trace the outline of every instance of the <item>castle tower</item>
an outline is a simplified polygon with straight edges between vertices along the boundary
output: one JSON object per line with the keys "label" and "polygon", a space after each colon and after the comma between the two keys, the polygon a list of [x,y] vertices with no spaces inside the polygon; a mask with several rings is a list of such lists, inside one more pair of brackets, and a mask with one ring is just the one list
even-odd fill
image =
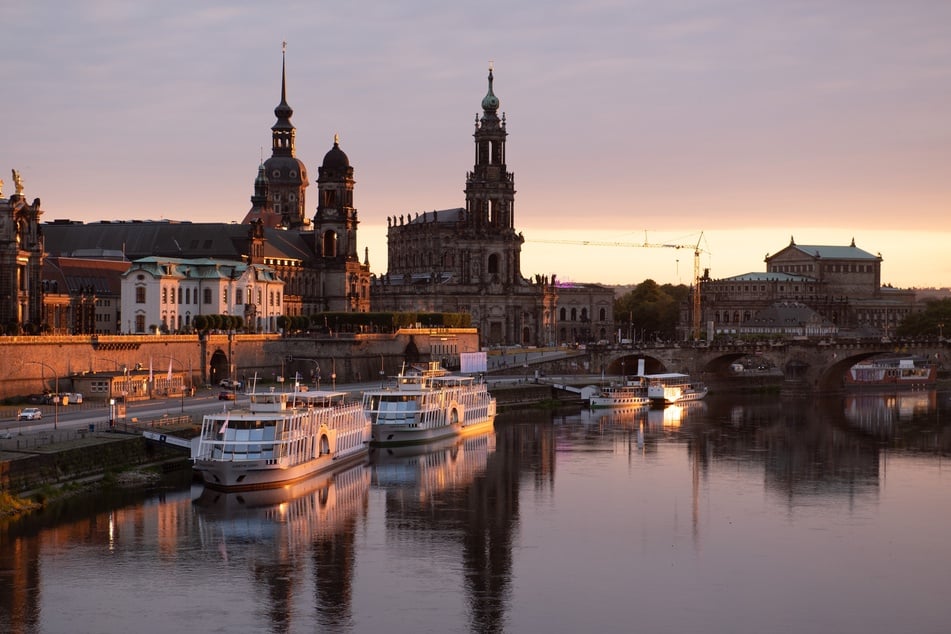
{"label": "castle tower", "polygon": [[282,81],[280,102],[274,111],[277,120],[272,127],[272,156],[264,162],[264,173],[267,180],[268,195],[273,213],[280,217],[280,225],[289,228],[298,228],[307,224],[305,198],[305,189],[309,185],[305,164],[295,156],[295,129],[290,120],[294,112],[286,101],[286,59],[282,51]]}
{"label": "castle tower", "polygon": [[241,224],[250,224],[254,222],[260,222],[264,226],[270,228],[283,226],[282,215],[274,213],[269,196],[269,190],[265,166],[263,162],[259,165],[257,177],[254,182],[254,192],[250,199],[251,207]]}
{"label": "castle tower", "polygon": [[335,134],[333,147],[327,152],[319,169],[317,181],[319,200],[314,220],[315,250],[319,257],[336,259],[340,261],[358,261],[356,236],[358,221],[356,209],[353,207],[354,171],[347,156],[339,147],[339,137]]}

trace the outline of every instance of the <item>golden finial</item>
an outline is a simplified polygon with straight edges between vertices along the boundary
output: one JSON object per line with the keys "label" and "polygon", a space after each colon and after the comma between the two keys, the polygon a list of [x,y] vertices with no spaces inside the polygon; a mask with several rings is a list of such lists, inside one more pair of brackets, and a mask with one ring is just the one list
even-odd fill
{"label": "golden finial", "polygon": [[339,135],[336,133],[335,132],[334,139],[334,145],[339,145]]}
{"label": "golden finial", "polygon": [[491,73],[494,69],[494,60],[489,60],[489,70]]}

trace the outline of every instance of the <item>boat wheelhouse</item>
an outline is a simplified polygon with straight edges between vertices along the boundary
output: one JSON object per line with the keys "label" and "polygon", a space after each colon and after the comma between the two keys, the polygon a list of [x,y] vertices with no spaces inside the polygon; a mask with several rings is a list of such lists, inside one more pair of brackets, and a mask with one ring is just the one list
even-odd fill
{"label": "boat wheelhouse", "polygon": [[365,391],[363,395],[363,407],[371,422],[371,443],[375,445],[389,445],[423,443],[464,433],[487,429],[492,426],[496,413],[496,400],[488,391],[486,384],[472,376],[451,374],[440,367],[438,362],[432,362],[426,367],[392,377],[389,384],[377,389]]}
{"label": "boat wheelhouse", "polygon": [[249,405],[205,415],[194,460],[194,468],[201,473],[206,486],[228,490],[263,488],[282,485],[366,457],[370,432],[369,421],[360,403],[348,400],[346,392],[326,391],[298,391],[289,392],[268,391],[249,393]]}

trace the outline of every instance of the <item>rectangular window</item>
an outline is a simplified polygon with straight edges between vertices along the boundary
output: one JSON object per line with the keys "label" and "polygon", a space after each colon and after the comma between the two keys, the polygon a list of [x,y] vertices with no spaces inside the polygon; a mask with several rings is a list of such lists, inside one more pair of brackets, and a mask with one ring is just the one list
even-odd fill
{"label": "rectangular window", "polygon": [[238,288],[240,289],[236,289],[235,298],[235,304],[238,305],[242,305],[243,303],[243,293],[242,289]]}
{"label": "rectangular window", "polygon": [[146,304],[146,288],[143,286],[139,286],[135,288],[135,302],[138,304]]}

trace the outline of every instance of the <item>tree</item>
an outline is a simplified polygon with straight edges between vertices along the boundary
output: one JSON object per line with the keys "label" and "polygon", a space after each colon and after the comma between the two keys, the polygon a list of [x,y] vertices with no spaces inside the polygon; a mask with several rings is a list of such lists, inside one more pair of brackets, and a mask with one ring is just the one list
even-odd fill
{"label": "tree", "polygon": [[951,299],[938,299],[926,300],[924,310],[908,315],[896,329],[896,334],[900,337],[929,337],[944,336],[945,327],[951,328]]}
{"label": "tree", "polygon": [[191,322],[196,331],[200,332],[204,331],[208,329],[208,319],[206,315],[200,314],[194,316]]}
{"label": "tree", "polygon": [[676,339],[681,307],[689,296],[690,290],[688,286],[667,284],[659,285],[652,279],[646,279],[632,290],[615,301],[614,313],[616,321],[623,332],[626,328],[633,334],[636,341],[645,338],[649,340],[657,338],[668,340]]}

